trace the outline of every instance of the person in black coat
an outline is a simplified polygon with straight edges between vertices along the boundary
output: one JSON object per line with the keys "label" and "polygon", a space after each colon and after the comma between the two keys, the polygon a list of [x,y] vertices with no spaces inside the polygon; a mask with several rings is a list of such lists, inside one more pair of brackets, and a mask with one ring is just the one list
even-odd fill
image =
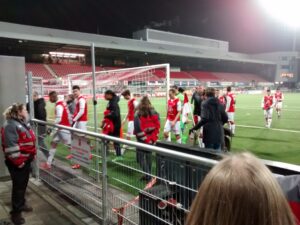
{"label": "person in black coat", "polygon": [[203,125],[203,142],[206,148],[210,148],[219,151],[221,150],[221,147],[224,140],[224,136],[223,125],[228,122],[228,117],[223,106],[222,106],[217,98],[215,98],[215,88],[207,88],[206,91],[206,100],[202,103],[201,108],[201,121],[197,124],[190,130],[190,133],[201,128]]}
{"label": "person in black coat", "polygon": [[[34,110],[34,118],[39,119],[37,120],[47,121],[47,117],[46,104],[44,98],[39,98],[39,96],[37,92],[35,91],[34,93],[33,91]],[[37,132],[38,138],[38,144],[39,148],[46,158],[48,158],[49,154],[49,151],[44,141],[46,134],[46,126],[44,125],[39,124],[38,127],[38,134]],[[28,102],[26,105],[26,108],[29,113],[30,111],[30,106]]]}
{"label": "person in black coat", "polygon": [[[108,102],[106,109],[107,110],[109,111],[109,114],[105,115],[105,119],[106,118],[110,120],[113,121],[114,129],[109,135],[120,138],[121,120],[120,109],[118,104],[119,100],[119,97],[111,90],[107,90],[105,93],[105,100],[109,101]],[[115,142],[114,142],[114,147],[116,152],[117,160],[121,159],[121,151],[120,144]]]}

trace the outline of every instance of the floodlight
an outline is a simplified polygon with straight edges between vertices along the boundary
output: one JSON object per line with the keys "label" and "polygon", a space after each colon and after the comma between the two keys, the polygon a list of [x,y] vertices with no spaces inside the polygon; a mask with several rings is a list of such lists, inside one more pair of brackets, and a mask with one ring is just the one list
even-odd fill
{"label": "floodlight", "polygon": [[266,11],[271,16],[287,25],[292,27],[295,29],[299,27],[300,27],[300,15],[299,11],[300,7],[300,0],[258,0],[260,4]]}

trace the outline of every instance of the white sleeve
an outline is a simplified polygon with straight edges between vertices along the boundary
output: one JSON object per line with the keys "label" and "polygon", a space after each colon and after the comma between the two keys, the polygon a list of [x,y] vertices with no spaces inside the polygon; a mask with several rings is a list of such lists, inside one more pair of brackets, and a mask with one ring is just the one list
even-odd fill
{"label": "white sleeve", "polygon": [[61,105],[57,105],[59,106],[56,106],[55,111],[56,115],[55,124],[59,124],[61,121],[62,120],[63,108]]}
{"label": "white sleeve", "polygon": [[75,123],[84,113],[86,102],[87,101],[83,98],[82,97],[79,101],[79,111],[76,116],[73,120]]}
{"label": "white sleeve", "polygon": [[275,100],[275,96],[273,96],[273,99],[271,107],[270,105],[271,108],[274,107],[276,99]]}
{"label": "white sleeve", "polygon": [[133,103],[134,107],[134,109],[136,109],[138,105],[139,104],[137,100],[136,99]]}
{"label": "white sleeve", "polygon": [[231,104],[231,97],[227,96],[225,96],[226,100],[226,110],[224,111],[228,112],[229,109]]}
{"label": "white sleeve", "polygon": [[182,110],[181,102],[179,101],[178,100],[177,106],[177,110],[178,112]]}

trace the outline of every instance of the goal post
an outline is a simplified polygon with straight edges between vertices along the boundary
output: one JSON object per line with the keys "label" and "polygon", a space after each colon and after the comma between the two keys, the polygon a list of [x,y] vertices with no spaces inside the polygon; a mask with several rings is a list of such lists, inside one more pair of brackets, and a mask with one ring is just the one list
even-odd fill
{"label": "goal post", "polygon": [[[131,92],[132,96],[139,100],[144,96],[148,96],[152,100],[156,100],[163,99],[168,100],[168,92],[170,85],[170,64],[160,64],[158,65],[154,65],[137,67],[117,69],[105,69],[95,72],[95,90],[97,98],[103,98],[104,94],[106,90],[113,90],[116,94],[120,96],[123,91],[127,89]],[[82,94],[87,96],[88,98],[92,98],[93,92],[93,76],[91,71],[87,73],[81,73],[71,74],[67,75],[68,84],[69,92],[71,93],[72,86],[79,85],[81,90]]]}

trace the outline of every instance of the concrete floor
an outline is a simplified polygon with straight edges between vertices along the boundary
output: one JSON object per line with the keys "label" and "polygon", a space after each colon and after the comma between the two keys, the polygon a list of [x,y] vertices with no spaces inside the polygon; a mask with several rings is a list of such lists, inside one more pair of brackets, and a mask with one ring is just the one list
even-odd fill
{"label": "concrete floor", "polygon": [[[96,221],[83,211],[81,211],[69,202],[60,198],[58,202],[53,199],[53,195],[59,195],[54,191],[49,189],[45,185],[41,184],[38,186],[31,182],[27,190],[26,197],[27,201],[34,209],[34,211],[30,213],[23,213],[23,217],[26,219],[26,224],[31,225],[81,225],[85,224],[94,225],[99,223],[95,222]],[[12,225],[9,213],[11,209],[10,207],[11,191],[11,181],[0,181],[0,225]],[[73,212],[77,215],[72,215]],[[66,208],[70,209],[72,210],[66,210]]]}

